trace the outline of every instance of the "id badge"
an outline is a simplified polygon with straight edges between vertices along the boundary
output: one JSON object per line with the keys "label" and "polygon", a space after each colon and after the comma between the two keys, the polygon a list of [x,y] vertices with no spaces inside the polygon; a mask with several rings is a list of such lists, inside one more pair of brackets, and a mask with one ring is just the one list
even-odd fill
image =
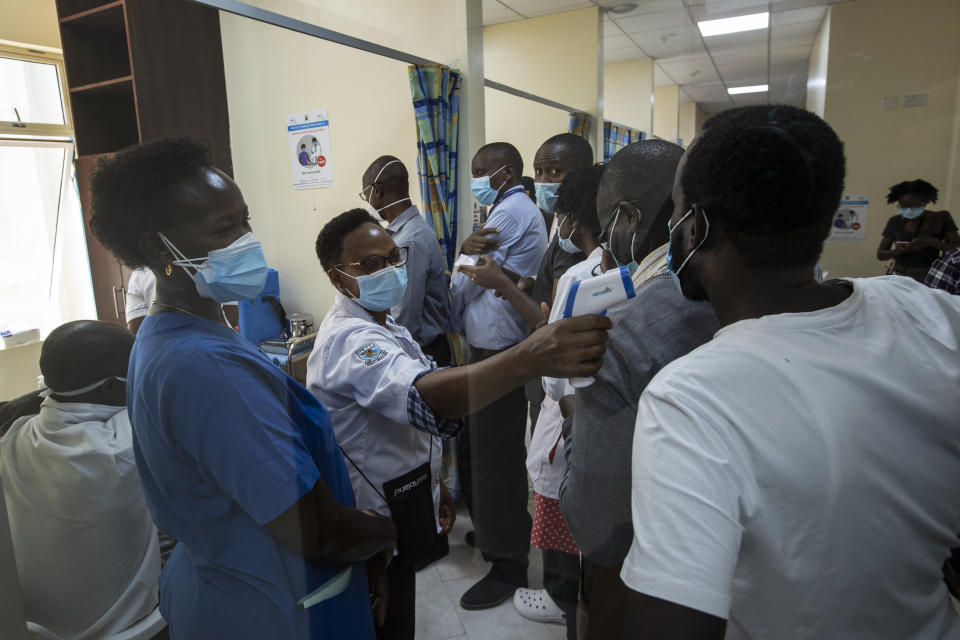
{"label": "id badge", "polygon": [[437,542],[438,537],[435,519],[430,461],[413,470],[383,484],[383,492],[397,530],[397,560],[409,566],[413,566],[433,549]]}

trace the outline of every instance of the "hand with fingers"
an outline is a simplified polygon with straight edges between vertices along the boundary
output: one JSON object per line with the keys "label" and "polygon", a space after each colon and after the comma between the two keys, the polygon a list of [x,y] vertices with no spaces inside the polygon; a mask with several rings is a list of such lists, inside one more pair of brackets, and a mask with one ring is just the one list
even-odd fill
{"label": "hand with fingers", "polygon": [[524,356],[537,376],[545,376],[558,378],[587,377],[594,375],[601,367],[605,346],[612,323],[607,317],[598,315],[585,315],[559,320],[553,323],[544,324],[549,316],[549,308],[544,303],[540,308],[544,315],[544,322],[524,341],[519,346],[524,350]]}
{"label": "hand with fingers", "polygon": [[483,288],[498,291],[502,291],[504,287],[514,286],[512,281],[506,274],[498,263],[491,259],[489,255],[484,254],[480,258],[476,266],[462,265],[458,269],[463,273],[473,282]]}
{"label": "hand with fingers", "polygon": [[476,255],[483,254],[498,248],[500,244],[498,240],[488,236],[499,234],[500,230],[496,228],[492,228],[481,227],[472,233],[465,239],[461,246],[461,253],[468,255]]}

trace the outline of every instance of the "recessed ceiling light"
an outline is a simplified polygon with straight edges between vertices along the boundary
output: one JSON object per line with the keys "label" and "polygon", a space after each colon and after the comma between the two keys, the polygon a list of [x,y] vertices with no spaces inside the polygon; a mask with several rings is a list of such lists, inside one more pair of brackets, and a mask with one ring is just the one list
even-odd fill
{"label": "recessed ceiling light", "polygon": [[706,37],[740,32],[767,28],[769,24],[769,12],[759,13],[728,18],[702,21],[698,22],[698,26],[703,36]]}
{"label": "recessed ceiling light", "polygon": [[728,95],[768,92],[768,85],[764,84],[765,85],[758,85],[738,87],[732,87],[728,88]]}
{"label": "recessed ceiling light", "polygon": [[624,3],[609,8],[608,10],[610,13],[619,14],[629,13],[637,8],[637,4],[633,3]]}

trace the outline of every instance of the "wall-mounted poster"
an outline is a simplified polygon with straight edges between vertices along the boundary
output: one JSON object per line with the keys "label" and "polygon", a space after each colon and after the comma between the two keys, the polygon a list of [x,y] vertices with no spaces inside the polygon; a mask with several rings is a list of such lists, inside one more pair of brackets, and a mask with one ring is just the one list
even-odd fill
{"label": "wall-mounted poster", "polygon": [[865,240],[868,206],[868,199],[866,195],[860,194],[844,194],[832,222],[829,240],[841,242],[855,242]]}
{"label": "wall-mounted poster", "polygon": [[287,121],[287,129],[289,141],[293,183],[294,189],[305,189],[329,187],[333,185],[329,124],[326,109],[289,115]]}

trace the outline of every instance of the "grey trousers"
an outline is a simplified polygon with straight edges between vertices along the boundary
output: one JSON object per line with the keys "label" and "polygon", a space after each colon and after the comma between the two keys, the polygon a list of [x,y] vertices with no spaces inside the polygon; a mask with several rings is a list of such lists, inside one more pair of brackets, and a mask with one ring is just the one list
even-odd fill
{"label": "grey trousers", "polygon": [[[527,508],[529,498],[525,462],[526,457],[525,434],[527,403],[523,387],[518,387],[485,408],[468,417],[465,431],[461,438],[465,446],[461,451],[461,475],[469,475],[470,495],[467,502],[476,531],[476,541],[485,559],[493,564],[491,575],[503,581],[525,587],[532,521]],[[500,352],[471,347],[471,363],[481,361]]]}

